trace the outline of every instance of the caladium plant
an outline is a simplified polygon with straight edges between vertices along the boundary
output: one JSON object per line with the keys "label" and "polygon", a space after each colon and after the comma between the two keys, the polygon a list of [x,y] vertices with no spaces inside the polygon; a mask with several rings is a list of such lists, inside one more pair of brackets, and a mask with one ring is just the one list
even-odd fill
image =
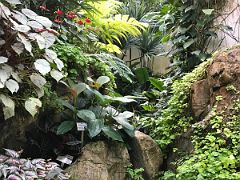
{"label": "caladium plant", "polygon": [[[44,94],[44,85],[47,84],[47,80],[45,76],[49,76],[59,82],[64,76],[61,72],[64,66],[62,61],[58,59],[57,55],[53,50],[49,49],[54,43],[58,34],[55,30],[51,29],[53,23],[47,17],[40,16],[31,10],[26,8],[18,10],[12,8],[22,3],[20,0],[5,0],[0,2],[0,102],[3,106],[3,110],[5,119],[9,119],[15,115],[15,100],[19,92],[28,91],[29,97],[24,98],[25,109],[34,117],[38,110],[42,105],[40,99]],[[35,97],[31,96],[36,93]]]}
{"label": "caladium plant", "polygon": [[45,179],[55,179],[66,180],[70,178],[69,174],[64,173],[57,163],[42,159],[31,159],[33,160],[20,158],[21,151],[18,152],[13,150],[7,149],[5,149],[5,155],[0,155],[0,179],[9,180],[24,180]]}

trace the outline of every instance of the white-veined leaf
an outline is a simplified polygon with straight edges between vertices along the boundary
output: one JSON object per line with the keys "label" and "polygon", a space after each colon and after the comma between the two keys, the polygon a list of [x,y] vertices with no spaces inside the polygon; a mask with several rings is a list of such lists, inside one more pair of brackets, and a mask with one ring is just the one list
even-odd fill
{"label": "white-veined leaf", "polygon": [[36,21],[40,23],[47,28],[50,28],[52,25],[52,21],[50,20],[46,17],[41,16],[37,16],[35,19]]}
{"label": "white-veined leaf", "polygon": [[50,73],[50,74],[57,82],[61,80],[64,76],[63,75],[60,71],[54,70],[53,69]]}
{"label": "white-veined leaf", "polygon": [[29,26],[25,25],[17,25],[15,28],[17,31],[25,33],[31,30],[31,28]]}
{"label": "white-veined leaf", "polygon": [[39,34],[36,34],[35,38],[38,44],[39,48],[40,49],[44,49],[45,47],[46,42],[44,38]]}
{"label": "white-veined leaf", "polygon": [[35,98],[29,98],[25,103],[25,109],[34,117],[38,111],[39,108],[42,107],[42,103],[39,99]]}
{"label": "white-veined leaf", "polygon": [[45,40],[45,47],[46,49],[52,46],[54,43],[56,39],[55,35],[53,35],[53,34],[46,31],[45,31],[41,33],[42,36]]}
{"label": "white-veined leaf", "polygon": [[23,35],[19,33],[18,34],[19,39],[20,38],[22,43],[23,43],[26,50],[32,54],[32,46],[30,41]]}
{"label": "white-veined leaf", "polygon": [[51,71],[51,69],[50,65],[48,61],[44,59],[37,59],[34,63],[34,65],[36,69],[37,70],[43,75],[45,75]]}
{"label": "white-veined leaf", "polygon": [[35,89],[36,92],[38,96],[38,98],[40,98],[44,96],[44,89],[43,88],[41,89],[37,89],[39,88]]}
{"label": "white-veined leaf", "polygon": [[33,73],[30,77],[31,81],[39,88],[41,89],[46,83],[47,82],[46,79],[39,74],[35,73]]}
{"label": "white-veined leaf", "polygon": [[4,116],[5,119],[8,119],[14,116],[15,114],[15,104],[13,100],[7,96],[6,96],[2,94],[0,94],[0,99],[4,106],[3,108]]}
{"label": "white-veined leaf", "polygon": [[35,21],[29,21],[28,20],[27,25],[34,29],[43,29],[42,23],[41,25],[39,22]]}
{"label": "white-veined leaf", "polygon": [[18,73],[19,72],[12,72],[11,75],[17,82],[21,83],[22,81],[19,76]]}
{"label": "white-veined leaf", "polygon": [[24,45],[21,43],[15,43],[11,46],[14,51],[19,55],[24,51]]}
{"label": "white-veined leaf", "polygon": [[9,80],[10,75],[6,70],[2,69],[0,69],[0,82],[4,85],[7,80],[8,78]]}
{"label": "white-veined leaf", "polygon": [[57,58],[53,60],[57,66],[58,70],[61,71],[63,69],[64,65],[64,63],[59,59]]}
{"label": "white-veined leaf", "polygon": [[56,52],[52,51],[54,50],[46,49],[45,51],[45,55],[44,56],[48,61],[52,63],[54,59],[57,59],[57,55]]}
{"label": "white-veined leaf", "polygon": [[13,18],[19,22],[20,23],[24,25],[26,25],[28,20],[26,16],[20,12],[19,11],[15,11],[15,13],[13,13]]}
{"label": "white-veined leaf", "polygon": [[18,82],[14,81],[16,80],[10,79],[6,81],[6,86],[9,91],[13,94],[14,92],[18,92],[19,88],[19,86]]}
{"label": "white-veined leaf", "polygon": [[22,9],[22,11],[21,9],[22,13],[31,19],[35,20],[35,19],[38,15],[36,13],[29,9]]}

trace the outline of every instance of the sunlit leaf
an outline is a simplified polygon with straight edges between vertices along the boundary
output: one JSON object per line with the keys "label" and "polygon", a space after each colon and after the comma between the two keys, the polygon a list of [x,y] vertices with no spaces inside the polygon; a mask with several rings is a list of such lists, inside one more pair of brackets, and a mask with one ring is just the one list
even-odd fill
{"label": "sunlit leaf", "polygon": [[56,70],[52,70],[50,73],[51,77],[53,77],[57,82],[61,80],[64,76],[63,75],[61,72]]}
{"label": "sunlit leaf", "polygon": [[19,88],[19,86],[18,82],[14,81],[16,80],[10,79],[6,81],[6,86],[9,91],[13,94],[14,92],[18,92]]}
{"label": "sunlit leaf", "polygon": [[25,103],[25,109],[34,117],[37,113],[39,108],[42,107],[42,103],[39,99],[35,98],[29,98]]}
{"label": "sunlit leaf", "polygon": [[34,65],[36,69],[37,70],[43,75],[45,75],[51,71],[51,67],[48,61],[44,59],[37,59],[34,63]]}

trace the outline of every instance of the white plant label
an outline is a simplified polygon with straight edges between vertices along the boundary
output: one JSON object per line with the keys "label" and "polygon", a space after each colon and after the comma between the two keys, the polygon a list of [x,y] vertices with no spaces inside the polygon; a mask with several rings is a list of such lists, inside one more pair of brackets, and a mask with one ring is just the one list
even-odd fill
{"label": "white plant label", "polygon": [[77,130],[80,131],[84,131],[87,127],[87,123],[77,122]]}

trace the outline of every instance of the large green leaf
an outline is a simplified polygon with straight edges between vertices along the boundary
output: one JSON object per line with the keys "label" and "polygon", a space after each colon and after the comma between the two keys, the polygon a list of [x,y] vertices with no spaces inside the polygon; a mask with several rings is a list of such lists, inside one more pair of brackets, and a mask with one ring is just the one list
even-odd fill
{"label": "large green leaf", "polygon": [[147,68],[139,68],[135,70],[135,74],[138,81],[142,84],[143,84],[148,81],[149,78],[149,74]]}
{"label": "large green leaf", "polygon": [[96,120],[96,117],[94,113],[90,110],[79,110],[77,114],[78,117],[83,120],[87,122],[92,120],[92,121]]}
{"label": "large green leaf", "polygon": [[123,127],[123,129],[130,137],[134,137],[135,135],[135,129],[131,130]]}
{"label": "large green leaf", "polygon": [[75,122],[73,121],[65,121],[63,122],[59,125],[59,126],[57,130],[57,134],[59,135],[64,134],[68,132],[73,129],[74,125],[75,127]]}
{"label": "large green leaf", "polygon": [[102,129],[102,130],[104,133],[106,135],[114,140],[120,141],[123,142],[123,140],[119,132],[118,132],[114,129],[113,128],[108,126],[104,126]]}
{"label": "large green leaf", "polygon": [[88,123],[88,129],[90,137],[92,138],[96,136],[102,131],[103,125],[104,125],[103,120],[99,119],[93,119],[95,120],[90,120]]}
{"label": "large green leaf", "polygon": [[160,91],[164,90],[164,82],[161,81],[161,80],[154,78],[150,77],[152,78],[149,78],[150,83],[156,88]]}
{"label": "large green leaf", "polygon": [[71,110],[74,111],[75,111],[75,107],[69,103],[69,102],[65,100],[59,99],[58,101],[65,107],[66,107]]}

